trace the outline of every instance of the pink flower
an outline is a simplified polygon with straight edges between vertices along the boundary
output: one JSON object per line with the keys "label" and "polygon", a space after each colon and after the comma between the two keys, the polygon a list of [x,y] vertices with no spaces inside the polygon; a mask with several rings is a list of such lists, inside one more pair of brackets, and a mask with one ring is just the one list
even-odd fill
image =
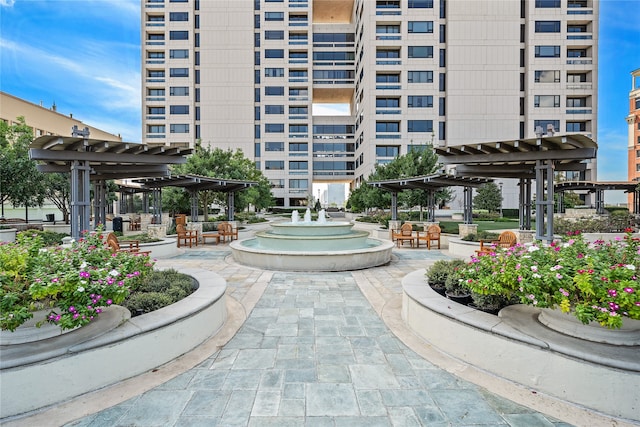
{"label": "pink flower", "polygon": [[577,255],[578,260],[579,259],[580,259],[584,258],[584,254],[580,253]]}
{"label": "pink flower", "polygon": [[74,306],[70,306],[68,310],[70,311],[68,312],[75,312],[76,310]]}
{"label": "pink flower", "polygon": [[559,291],[565,296],[569,296],[569,292],[568,292],[562,288],[560,288]]}
{"label": "pink flower", "polygon": [[630,287],[625,287],[623,290],[625,291],[623,292],[632,293],[634,292],[634,289]]}
{"label": "pink flower", "polygon": [[617,291],[615,289],[612,289],[608,290],[608,292],[609,296],[614,297],[618,296],[617,295]]}
{"label": "pink flower", "polygon": [[563,278],[563,277],[560,273],[556,273],[556,278],[559,280]]}

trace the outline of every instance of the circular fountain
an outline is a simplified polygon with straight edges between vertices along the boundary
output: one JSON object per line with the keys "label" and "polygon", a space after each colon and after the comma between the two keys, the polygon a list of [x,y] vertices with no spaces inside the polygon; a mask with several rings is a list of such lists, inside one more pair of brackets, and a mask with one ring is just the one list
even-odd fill
{"label": "circular fountain", "polygon": [[369,232],[352,230],[353,223],[345,221],[327,221],[324,210],[320,211],[317,221],[312,221],[310,211],[308,208],[301,222],[298,211],[293,211],[291,221],[271,224],[271,230],[256,233],[254,238],[232,242],[230,246],[235,260],[240,263],[255,267],[272,270],[297,271],[339,271],[363,269],[384,264],[390,261],[393,243],[369,237]]}

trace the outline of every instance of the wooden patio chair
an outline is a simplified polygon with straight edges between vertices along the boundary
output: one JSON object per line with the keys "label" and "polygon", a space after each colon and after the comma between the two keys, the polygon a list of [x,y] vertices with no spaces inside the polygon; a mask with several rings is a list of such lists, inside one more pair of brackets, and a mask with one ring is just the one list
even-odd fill
{"label": "wooden patio chair", "polygon": [[[149,255],[152,251],[140,251],[139,240],[132,240],[120,242],[114,232],[112,232],[107,235],[106,244],[109,249],[114,253],[119,252],[126,252],[140,254],[145,255]],[[129,247],[122,247],[121,243],[128,246]]]}
{"label": "wooden patio chair", "polygon": [[176,224],[177,240],[177,246],[181,248],[181,241],[184,241],[184,245],[188,245],[191,249],[193,242],[197,247],[198,243],[197,236],[197,231],[193,230],[187,230],[184,224]]}
{"label": "wooden patio chair", "polygon": [[218,232],[220,235],[223,242],[227,240],[227,236],[231,242],[236,239],[238,239],[238,232],[237,228],[234,229],[231,223],[225,221],[218,224]]}
{"label": "wooden patio chair", "polygon": [[515,246],[517,242],[517,236],[511,231],[503,231],[499,236],[497,240],[493,240],[489,241],[485,240],[480,240],[480,249],[475,251],[478,256],[487,254],[493,251],[495,247],[507,248]]}
{"label": "wooden patio chair", "polygon": [[418,248],[420,245],[420,241],[425,241],[426,245],[429,251],[431,248],[432,242],[437,242],[438,249],[441,249],[441,229],[437,224],[433,224],[428,227],[426,231],[420,232],[417,233],[416,241]]}
{"label": "wooden patio chair", "polygon": [[406,241],[409,241],[412,248],[414,245],[414,241],[416,238],[413,233],[412,225],[406,221],[401,227],[399,231],[392,233],[392,241],[395,241],[398,247]]}

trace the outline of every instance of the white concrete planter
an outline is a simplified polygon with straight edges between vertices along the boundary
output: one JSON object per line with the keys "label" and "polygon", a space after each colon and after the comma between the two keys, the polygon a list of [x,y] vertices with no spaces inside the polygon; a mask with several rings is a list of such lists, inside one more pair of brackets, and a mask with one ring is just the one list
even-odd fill
{"label": "white concrete planter", "polygon": [[15,242],[17,230],[16,228],[11,228],[7,229],[0,229],[0,242]]}
{"label": "white concrete planter", "polygon": [[501,310],[498,317],[458,304],[453,304],[427,286],[424,280],[424,270],[417,270],[403,278],[403,295],[402,316],[407,326],[430,345],[452,356],[497,376],[565,401],[615,417],[637,421],[640,404],[640,358],[640,346],[621,346],[591,342],[571,337],[552,331],[538,321],[540,310],[532,306],[524,305],[509,306]]}
{"label": "white concrete planter", "polygon": [[[140,243],[140,251],[151,251],[150,258],[166,258],[174,256],[184,252],[177,247],[177,243],[176,238],[169,237],[161,240],[162,241],[147,243]],[[119,239],[125,240],[126,237]]]}
{"label": "white concrete planter", "polygon": [[480,246],[478,242],[465,241],[460,238],[450,236],[448,239],[448,249],[450,254],[455,257],[464,258],[468,260],[471,256],[476,254],[475,250],[479,250]]}
{"label": "white concrete planter", "polygon": [[60,233],[66,234],[70,235],[71,231],[71,225],[62,223],[60,224],[43,224],[43,230],[46,231]]}
{"label": "white concrete planter", "polygon": [[21,414],[59,403],[146,372],[164,364],[188,352],[217,333],[226,321],[225,280],[213,272],[200,269],[186,269],[180,271],[195,278],[199,284],[199,288],[187,298],[157,311],[129,319],[121,314],[126,309],[115,310],[115,315],[107,316],[106,329],[97,322],[63,335],[37,342],[12,345],[2,345],[2,357],[0,361],[0,419]]}

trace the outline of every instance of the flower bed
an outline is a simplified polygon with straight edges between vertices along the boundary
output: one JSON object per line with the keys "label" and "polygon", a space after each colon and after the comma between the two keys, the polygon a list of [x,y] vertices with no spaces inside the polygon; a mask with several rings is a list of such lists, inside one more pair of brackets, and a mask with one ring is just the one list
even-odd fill
{"label": "flower bed", "polygon": [[510,299],[517,298],[521,303],[543,308],[559,307],[563,312],[572,312],[582,323],[597,322],[606,328],[620,328],[626,318],[640,319],[640,282],[637,274],[640,267],[640,239],[632,237],[631,230],[627,230],[626,234],[609,242],[602,241],[586,242],[579,232],[569,234],[559,242],[546,246],[536,243],[526,246],[519,245],[508,249],[497,249],[488,255],[472,258],[471,264],[463,273],[467,285],[472,291],[486,295],[500,295]]}

